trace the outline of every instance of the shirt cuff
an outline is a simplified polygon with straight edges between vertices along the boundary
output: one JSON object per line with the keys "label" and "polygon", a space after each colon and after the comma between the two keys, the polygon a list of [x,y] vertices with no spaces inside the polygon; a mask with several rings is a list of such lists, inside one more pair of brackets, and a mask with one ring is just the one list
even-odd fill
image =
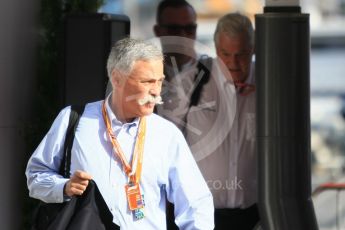
{"label": "shirt cuff", "polygon": [[64,187],[67,182],[70,179],[64,178],[58,178],[56,181],[56,185],[54,191],[54,198],[56,199],[57,203],[61,203],[70,199],[70,197],[64,195]]}

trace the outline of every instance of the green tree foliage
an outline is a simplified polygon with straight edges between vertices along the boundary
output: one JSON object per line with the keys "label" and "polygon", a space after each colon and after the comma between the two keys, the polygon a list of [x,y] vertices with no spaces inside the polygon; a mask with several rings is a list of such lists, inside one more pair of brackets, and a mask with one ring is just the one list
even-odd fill
{"label": "green tree foliage", "polygon": [[99,7],[103,4],[104,0],[41,0],[41,5],[39,21],[38,37],[37,76],[37,84],[34,105],[34,120],[31,124],[31,141],[30,146],[36,146],[38,142],[42,137],[49,127],[53,119],[61,108],[61,105],[59,87],[61,85],[63,61],[63,31],[64,19],[68,14],[77,13],[95,13]]}

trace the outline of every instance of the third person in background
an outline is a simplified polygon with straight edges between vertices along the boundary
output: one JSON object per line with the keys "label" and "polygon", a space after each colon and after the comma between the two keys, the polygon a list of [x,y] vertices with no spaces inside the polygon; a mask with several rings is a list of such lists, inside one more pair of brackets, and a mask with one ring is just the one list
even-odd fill
{"label": "third person in background", "polygon": [[[254,228],[259,221],[259,217],[257,205],[257,167],[255,123],[255,88],[254,84],[255,80],[252,59],[254,52],[254,31],[251,21],[244,15],[237,13],[230,13],[219,19],[214,36],[217,56],[222,61],[226,68],[230,73],[232,78],[230,81],[235,85],[236,93],[236,102],[231,109],[236,110],[231,129],[215,150],[198,160],[198,165],[211,191],[214,198],[215,212],[215,229],[227,229],[250,230]],[[210,123],[214,122],[216,115],[219,110],[217,107],[212,111],[200,108],[194,112],[190,112],[187,116],[187,120],[188,124],[201,129],[205,127],[203,131],[207,132]],[[221,92],[224,88],[218,87],[213,91],[209,85],[213,83],[211,81],[205,87],[202,93],[201,101],[205,102],[225,96]],[[208,147],[193,149],[193,143],[197,142],[200,137],[191,132],[187,132],[186,136],[189,143],[192,147],[192,151],[195,156]],[[211,75],[216,78],[222,78],[222,75]],[[229,101],[233,99],[227,96],[223,99]],[[229,118],[224,115],[224,120]],[[213,138],[218,138],[217,135]]]}

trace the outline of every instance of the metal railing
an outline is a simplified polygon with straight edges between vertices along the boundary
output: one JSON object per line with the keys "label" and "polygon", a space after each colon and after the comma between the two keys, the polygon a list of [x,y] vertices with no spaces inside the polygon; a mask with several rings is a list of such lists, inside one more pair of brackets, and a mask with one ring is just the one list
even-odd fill
{"label": "metal railing", "polygon": [[340,214],[339,205],[339,200],[340,192],[343,190],[345,190],[345,183],[324,183],[319,186],[312,192],[312,196],[314,197],[325,191],[336,191],[336,229],[339,230],[340,228],[340,223],[339,212]]}

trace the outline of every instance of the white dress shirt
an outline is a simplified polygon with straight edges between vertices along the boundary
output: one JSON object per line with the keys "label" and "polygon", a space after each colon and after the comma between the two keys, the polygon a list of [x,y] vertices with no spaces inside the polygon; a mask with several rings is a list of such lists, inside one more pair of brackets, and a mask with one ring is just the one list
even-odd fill
{"label": "white dress shirt", "polygon": [[[145,218],[135,221],[131,211],[129,211],[124,187],[128,182],[128,178],[124,172],[120,160],[112,153],[112,146],[108,138],[101,110],[102,101],[87,104],[76,131],[72,149],[71,168],[71,175],[77,170],[82,170],[91,174],[98,187],[114,218],[114,223],[120,225],[122,229],[166,229],[165,204],[166,197],[171,202],[175,204],[175,221],[181,229],[213,229],[213,203],[212,196],[195,162],[187,144],[181,132],[170,122],[154,114],[147,116],[147,128],[144,149],[142,175],[140,183],[145,202]],[[49,131],[33,154],[28,163],[26,171],[27,180],[30,196],[48,202],[64,202],[63,187],[67,180],[57,174],[62,157],[63,146],[70,113],[70,107],[66,107],[58,115]],[[117,120],[107,103],[107,109],[111,122],[113,130],[127,158],[131,160],[138,127],[138,119],[124,124]]]}
{"label": "white dress shirt", "polygon": [[[188,124],[198,130],[199,134],[187,128],[186,137],[200,169],[211,191],[214,198],[214,204],[216,208],[246,208],[257,202],[257,167],[255,121],[255,91],[246,96],[243,96],[236,92],[233,85],[224,76],[221,72],[218,65],[213,65],[212,78],[203,90],[200,102],[197,108],[192,108],[187,117]],[[254,84],[253,67],[251,73],[246,83]],[[201,104],[211,103],[209,102],[215,102],[213,107],[204,108],[200,108]],[[228,103],[224,109],[224,101]]]}
{"label": "white dress shirt", "polygon": [[171,121],[182,131],[185,124],[185,115],[187,114],[193,87],[195,75],[197,74],[197,62],[193,59],[187,63],[180,67],[180,69],[167,65],[164,66],[164,70],[166,77],[163,83],[161,95],[163,100],[163,105],[157,105],[157,114]]}

